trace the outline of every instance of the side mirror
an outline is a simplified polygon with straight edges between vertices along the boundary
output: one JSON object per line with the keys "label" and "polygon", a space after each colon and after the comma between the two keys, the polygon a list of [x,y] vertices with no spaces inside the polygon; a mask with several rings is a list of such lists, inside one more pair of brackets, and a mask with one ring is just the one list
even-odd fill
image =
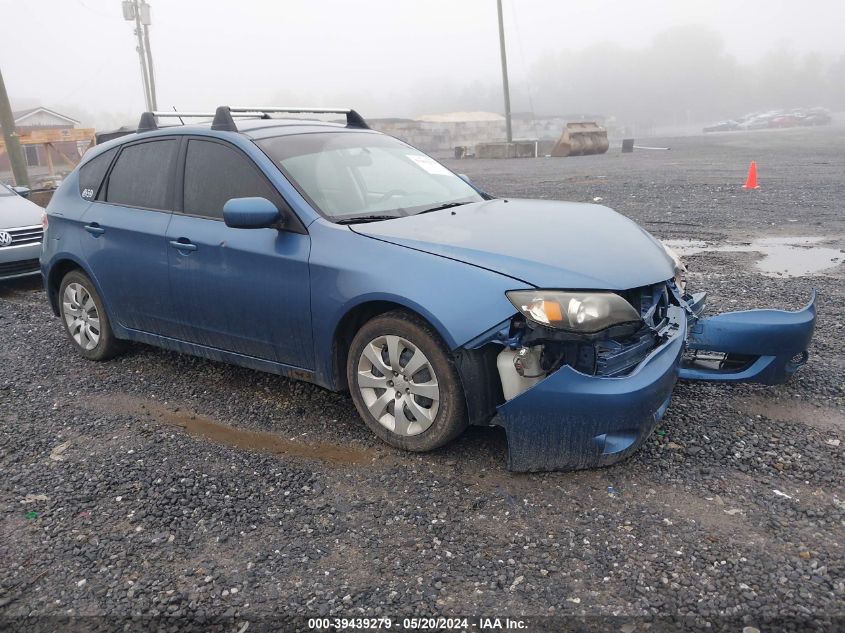
{"label": "side mirror", "polygon": [[24,198],[28,198],[31,192],[30,188],[23,186],[12,186],[12,190],[19,195]]}
{"label": "side mirror", "polygon": [[258,228],[281,228],[283,224],[283,218],[276,206],[266,198],[256,197],[232,198],[226,202],[223,209],[223,216],[226,225],[233,228],[251,229]]}

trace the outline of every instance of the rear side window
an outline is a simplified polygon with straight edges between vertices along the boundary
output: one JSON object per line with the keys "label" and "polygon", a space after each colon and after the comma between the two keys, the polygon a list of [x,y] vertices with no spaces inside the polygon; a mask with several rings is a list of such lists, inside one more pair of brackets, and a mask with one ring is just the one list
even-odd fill
{"label": "rear side window", "polygon": [[106,200],[111,203],[157,210],[169,209],[169,190],[175,166],[178,143],[176,139],[158,140],[128,146],[122,150],[108,178]]}
{"label": "rear side window", "polygon": [[199,216],[223,219],[223,207],[229,199],[244,197],[263,197],[273,202],[278,208],[282,208],[278,194],[262,175],[252,161],[238,151],[220,143],[198,140],[190,140],[187,149],[184,177],[184,189],[183,212]]}
{"label": "rear side window", "polygon": [[113,148],[87,162],[79,168],[79,185],[81,197],[88,201],[96,199],[98,193],[103,180],[110,164],[117,151],[117,148]]}

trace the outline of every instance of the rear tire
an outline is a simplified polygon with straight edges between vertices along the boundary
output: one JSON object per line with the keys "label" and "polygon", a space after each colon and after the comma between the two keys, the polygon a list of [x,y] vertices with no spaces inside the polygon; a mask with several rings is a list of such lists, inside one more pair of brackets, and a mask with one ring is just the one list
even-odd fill
{"label": "rear tire", "polygon": [[400,449],[417,452],[430,451],[447,443],[459,435],[467,426],[466,404],[460,377],[444,343],[433,328],[414,314],[397,310],[373,318],[358,331],[351,344],[347,364],[348,385],[357,410],[369,428],[386,443]]}
{"label": "rear tire", "polygon": [[79,353],[87,359],[95,361],[104,361],[113,357],[121,351],[120,341],[114,335],[102,301],[89,277],[79,270],[74,270],[65,275],[61,283],[59,293],[59,305],[61,318],[69,338]]}

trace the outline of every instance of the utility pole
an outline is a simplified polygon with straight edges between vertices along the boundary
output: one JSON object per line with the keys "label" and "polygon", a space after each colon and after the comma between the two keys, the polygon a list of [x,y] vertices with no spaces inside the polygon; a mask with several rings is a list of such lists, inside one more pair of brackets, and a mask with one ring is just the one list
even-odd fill
{"label": "utility pole", "polygon": [[150,48],[148,27],[151,23],[150,6],[145,1],[133,0],[123,0],[122,5],[124,20],[135,22],[135,33],[137,40],[136,50],[139,56],[145,100],[147,111],[157,111],[157,103],[152,66],[152,57]]}
{"label": "utility pole", "polygon": [[3,78],[0,71],[0,125],[2,129],[6,152],[9,158],[15,181],[16,186],[29,186],[29,181],[27,167],[21,145],[16,131],[14,119]]}
{"label": "utility pole", "polygon": [[137,0],[133,1],[133,10],[135,17],[135,32],[138,41],[136,49],[139,55],[142,73],[142,77],[147,111],[154,111],[152,103],[149,80],[149,76],[143,39],[143,31],[141,23],[141,17]]}
{"label": "utility pole", "polygon": [[146,52],[148,77],[150,94],[152,106],[152,111],[158,110],[155,82],[155,74],[149,36],[149,27],[151,23],[150,5],[144,0],[141,0],[140,10],[141,22],[143,27],[144,37],[144,45]]}
{"label": "utility pole", "polygon": [[497,0],[500,48],[505,108],[507,142],[509,143],[513,141],[512,132],[511,109],[510,101],[506,49],[503,21],[502,0]]}

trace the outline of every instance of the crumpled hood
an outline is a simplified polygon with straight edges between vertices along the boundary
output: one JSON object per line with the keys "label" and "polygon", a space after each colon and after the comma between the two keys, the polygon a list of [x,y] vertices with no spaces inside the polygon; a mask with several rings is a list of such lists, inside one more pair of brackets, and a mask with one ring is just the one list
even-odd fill
{"label": "crumpled hood", "polygon": [[41,220],[43,209],[32,202],[17,195],[8,196],[4,195],[0,197],[0,230],[12,228],[41,225]]}
{"label": "crumpled hood", "polygon": [[497,199],[429,213],[350,227],[359,234],[442,256],[492,270],[538,287],[568,289],[597,289],[622,290],[654,284],[672,278],[675,265],[657,240],[631,220],[604,206],[580,203],[532,200]]}

